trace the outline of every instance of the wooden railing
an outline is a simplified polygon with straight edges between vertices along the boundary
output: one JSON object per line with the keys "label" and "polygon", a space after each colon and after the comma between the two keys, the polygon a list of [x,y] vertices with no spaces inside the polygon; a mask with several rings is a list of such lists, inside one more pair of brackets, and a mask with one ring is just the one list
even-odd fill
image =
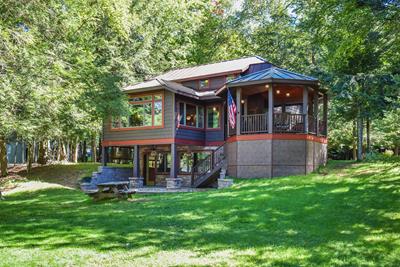
{"label": "wooden railing", "polygon": [[283,133],[287,132],[296,133],[300,133],[304,132],[304,121],[305,115],[303,114],[278,113],[277,113],[274,114],[274,119],[273,123],[274,127],[273,131],[277,133]]}
{"label": "wooden railing", "polygon": [[242,134],[255,133],[264,133],[268,131],[268,113],[263,114],[241,115],[241,132]]}
{"label": "wooden railing", "polygon": [[224,144],[220,146],[209,155],[205,158],[192,167],[191,179],[191,183],[192,187],[196,184],[197,180],[200,179],[212,171],[213,169],[222,164],[225,158],[224,153]]}

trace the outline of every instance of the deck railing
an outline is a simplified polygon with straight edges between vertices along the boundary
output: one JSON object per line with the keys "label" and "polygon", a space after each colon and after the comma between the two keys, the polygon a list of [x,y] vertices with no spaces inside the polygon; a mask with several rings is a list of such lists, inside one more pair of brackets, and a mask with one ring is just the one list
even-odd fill
{"label": "deck railing", "polygon": [[300,133],[304,132],[304,121],[305,115],[301,114],[279,113],[275,113],[274,116],[274,124],[273,122],[274,127],[273,131],[277,133],[283,133],[287,132],[296,133]]}
{"label": "deck railing", "polygon": [[[297,114],[285,113],[273,113],[273,133],[305,133],[305,115],[308,119],[308,127],[307,132],[311,134],[326,135],[326,125],[324,121],[318,119],[318,130],[317,127],[317,123],[316,118],[312,115]],[[240,122],[241,134],[247,134],[268,133],[268,113],[262,114],[242,115]],[[236,130],[229,127],[230,131],[230,135],[235,135]]]}
{"label": "deck railing", "polygon": [[256,133],[264,133],[268,132],[268,113],[263,114],[241,115],[241,133],[243,134]]}

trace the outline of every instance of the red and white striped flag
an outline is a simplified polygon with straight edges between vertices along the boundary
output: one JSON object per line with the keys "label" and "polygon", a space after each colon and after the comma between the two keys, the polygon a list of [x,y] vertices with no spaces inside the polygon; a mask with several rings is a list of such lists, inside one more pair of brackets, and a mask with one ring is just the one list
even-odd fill
{"label": "red and white striped flag", "polygon": [[236,125],[236,115],[237,109],[234,101],[233,100],[232,96],[229,90],[228,91],[228,101],[229,123],[232,129],[234,129]]}

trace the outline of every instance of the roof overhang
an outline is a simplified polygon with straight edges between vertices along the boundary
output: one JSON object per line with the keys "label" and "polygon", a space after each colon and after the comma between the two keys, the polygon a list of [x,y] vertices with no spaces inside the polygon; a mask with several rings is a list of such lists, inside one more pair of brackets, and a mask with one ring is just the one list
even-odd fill
{"label": "roof overhang", "polygon": [[292,80],[280,79],[263,79],[265,80],[261,80],[242,82],[238,83],[230,84],[229,83],[216,90],[216,95],[219,95],[229,88],[233,88],[247,86],[263,84],[279,84],[309,86],[315,88],[316,88],[320,91],[326,91],[325,89],[321,89],[319,86],[320,84],[318,80],[313,81],[305,80],[298,80],[290,79]]}

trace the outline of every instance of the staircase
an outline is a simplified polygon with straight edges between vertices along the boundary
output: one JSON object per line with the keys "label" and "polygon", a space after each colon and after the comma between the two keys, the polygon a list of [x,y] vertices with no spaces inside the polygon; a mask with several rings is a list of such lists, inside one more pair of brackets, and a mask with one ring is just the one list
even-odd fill
{"label": "staircase", "polygon": [[224,143],[215,150],[208,156],[202,160],[192,167],[191,178],[191,184],[193,188],[203,187],[210,186],[214,182],[215,182],[221,171],[225,165]]}

